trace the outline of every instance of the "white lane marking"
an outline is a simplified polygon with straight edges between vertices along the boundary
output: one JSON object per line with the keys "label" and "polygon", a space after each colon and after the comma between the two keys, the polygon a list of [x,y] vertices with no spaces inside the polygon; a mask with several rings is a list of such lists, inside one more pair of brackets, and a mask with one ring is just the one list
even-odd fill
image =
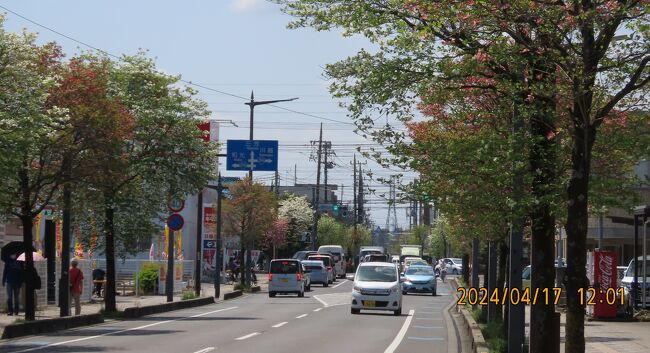
{"label": "white lane marking", "polygon": [[422,329],[441,329],[444,327],[442,326],[424,326],[414,325],[413,328]]}
{"label": "white lane marking", "polygon": [[243,336],[236,338],[235,340],[241,341],[255,336],[260,335],[260,332],[253,332],[253,333]]}
{"label": "white lane marking", "polygon": [[314,312],[318,312],[322,310],[324,308],[318,308],[313,310]]}
{"label": "white lane marking", "polygon": [[347,282],[348,282],[347,278],[346,280],[344,280],[340,283],[332,287],[333,289],[338,287],[346,283]]}
{"label": "white lane marking", "polygon": [[309,315],[307,314],[303,314],[298,316],[297,315],[296,319],[300,319],[305,317]]}
{"label": "white lane marking", "polygon": [[205,353],[215,350],[215,347],[207,347],[203,349],[195,352],[193,353]]}
{"label": "white lane marking", "polygon": [[274,328],[278,328],[283,326],[287,324],[289,322],[284,321],[286,322],[282,322],[272,326]]}
{"label": "white lane marking", "polygon": [[117,331],[109,332],[103,334],[90,336],[81,338],[58,342],[46,345],[13,352],[14,353],[21,353],[28,352],[45,348],[58,346],[66,344],[89,340],[101,337],[118,334],[126,332],[134,331],[171,322],[179,321],[187,319],[192,318],[200,317],[216,313],[231,310],[239,308],[235,306],[203,313],[177,319],[169,320],[162,321],[127,329]]}
{"label": "white lane marking", "polygon": [[324,300],[323,300],[318,297],[320,296],[314,296],[315,299],[321,303],[324,307],[328,307],[327,301],[326,303]]}
{"label": "white lane marking", "polygon": [[433,337],[420,337],[410,336],[406,338],[410,340],[414,340],[433,341],[441,341],[445,340],[443,338]]}
{"label": "white lane marking", "polygon": [[415,310],[410,310],[406,319],[402,327],[392,342],[384,352],[385,353],[393,353],[397,348],[403,339],[408,329],[412,319],[415,312]]}

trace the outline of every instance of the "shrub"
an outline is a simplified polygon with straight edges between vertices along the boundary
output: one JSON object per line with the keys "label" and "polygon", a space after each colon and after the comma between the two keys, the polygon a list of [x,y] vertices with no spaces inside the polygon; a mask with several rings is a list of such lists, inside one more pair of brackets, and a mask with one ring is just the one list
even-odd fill
{"label": "shrub", "polygon": [[158,281],[160,267],[156,264],[144,264],[136,275],[140,291],[137,295],[144,294],[154,294],[155,289]]}
{"label": "shrub", "polygon": [[189,300],[197,298],[199,298],[193,290],[185,290],[187,291],[183,291],[182,294],[181,300]]}

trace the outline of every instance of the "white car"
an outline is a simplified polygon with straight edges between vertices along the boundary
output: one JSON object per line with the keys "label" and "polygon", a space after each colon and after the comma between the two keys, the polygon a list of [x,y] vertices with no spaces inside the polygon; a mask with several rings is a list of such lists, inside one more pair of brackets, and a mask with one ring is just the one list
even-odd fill
{"label": "white car", "polygon": [[[624,276],[621,281],[621,286],[625,288],[624,292],[625,294],[625,303],[628,310],[630,312],[633,304],[632,290],[635,274],[635,261],[633,258],[629,264],[627,270],[625,271]],[[639,262],[638,267],[639,273],[637,277],[638,286],[639,290],[637,294],[637,304],[641,307],[643,300],[643,291],[641,290],[643,283],[643,255],[637,258]],[[646,286],[645,290],[646,308],[650,302],[650,255],[646,255]]]}
{"label": "white car", "polygon": [[365,262],[360,264],[356,271],[352,293],[351,314],[359,314],[361,310],[378,310],[393,311],[394,315],[401,315],[402,311],[402,291],[399,274],[397,268],[394,264],[385,262]]}
{"label": "white car", "polygon": [[[458,275],[462,273],[463,264],[461,258],[444,258],[440,260],[445,262],[447,266],[447,274]],[[439,276],[440,274],[440,266],[438,263],[435,268],[436,275]]]}

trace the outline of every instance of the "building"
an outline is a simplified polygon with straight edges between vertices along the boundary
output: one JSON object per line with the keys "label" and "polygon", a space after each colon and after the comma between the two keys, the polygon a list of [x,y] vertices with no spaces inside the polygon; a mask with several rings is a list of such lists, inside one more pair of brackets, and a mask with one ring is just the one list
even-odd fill
{"label": "building", "polygon": [[[292,186],[279,186],[279,193],[283,194],[286,193],[291,193],[299,196],[303,196],[307,198],[311,203],[315,203],[316,193],[316,184],[295,184]],[[336,192],[338,189],[338,185],[330,185],[321,185],[319,195],[319,203],[324,204],[335,204],[339,203],[339,199],[337,197]],[[327,190],[327,193],[324,191]]]}

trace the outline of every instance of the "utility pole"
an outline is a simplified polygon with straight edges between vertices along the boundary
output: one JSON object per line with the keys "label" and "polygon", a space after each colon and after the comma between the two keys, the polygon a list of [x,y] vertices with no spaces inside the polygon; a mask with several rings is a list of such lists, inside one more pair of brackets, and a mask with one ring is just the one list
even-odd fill
{"label": "utility pole", "polygon": [[201,253],[202,243],[203,221],[202,217],[203,213],[203,189],[201,189],[198,194],[197,199],[197,221],[196,244],[196,253],[194,275],[194,290],[196,295],[200,297],[201,291]]}
{"label": "utility pole", "polygon": [[324,144],[324,203],[327,204],[328,202],[328,171],[329,167],[328,160],[328,156],[331,146],[331,142],[327,140]]}
{"label": "utility pole", "polygon": [[[63,188],[63,213],[62,236],[61,267],[61,274],[59,292],[59,298],[60,316],[63,317],[70,316],[70,284],[69,279],[71,227],[71,210],[72,206],[70,184],[71,164],[68,154],[64,161],[66,165],[65,169],[67,178],[67,181]],[[106,269],[110,271],[109,267]]]}
{"label": "utility pole", "polygon": [[173,293],[174,269],[174,231],[170,228],[168,228],[167,261],[166,286],[166,290],[167,302],[173,302]]}
{"label": "utility pole", "polygon": [[[250,101],[243,104],[250,106],[249,140],[253,142],[254,114],[254,110],[255,106],[260,105],[273,104],[275,103],[293,101],[299,98],[282,99],[278,100],[256,101],[254,99],[254,94],[252,90],[250,100]],[[253,244],[249,240],[248,244],[244,244],[246,252],[245,268],[244,272],[245,276],[245,285],[249,287],[251,277],[250,273],[251,263],[251,252]],[[253,178],[253,166],[254,165],[250,164],[248,176],[252,184]]]}
{"label": "utility pole", "polygon": [[294,164],[294,186],[296,186],[297,182],[297,164]]}
{"label": "utility pole", "polygon": [[217,245],[216,243],[215,269],[214,284],[215,298],[219,299],[220,295],[220,279],[223,260],[222,257],[222,229],[221,225],[222,221],[222,198],[223,188],[221,179],[221,175],[219,172],[218,176],[217,191],[217,207],[216,211],[217,215],[216,235]]}
{"label": "utility pole", "polygon": [[279,196],[280,192],[279,185],[280,187],[279,180],[279,174],[277,170],[275,172],[275,194]]}
{"label": "utility pole", "polygon": [[359,165],[359,186],[358,190],[359,194],[358,199],[358,206],[359,210],[358,215],[359,219],[359,223],[363,224],[365,223],[364,218],[365,220],[364,213],[364,200],[363,181],[363,177],[362,172],[361,165]]}
{"label": "utility pole", "polygon": [[[356,248],[357,225],[357,171],[356,167],[357,165],[356,158],[356,154],[354,154],[353,164],[354,166],[353,179],[353,244]],[[356,260],[355,266],[357,265],[360,259],[355,258]]]}
{"label": "utility pole", "polygon": [[323,146],[322,135],[322,122],[320,128],[318,147],[317,166],[316,194],[315,192],[315,212],[314,221],[311,240],[312,246],[312,250],[317,251],[317,234],[318,224],[320,213],[319,209],[320,203],[320,184],[321,164],[322,144]]}

